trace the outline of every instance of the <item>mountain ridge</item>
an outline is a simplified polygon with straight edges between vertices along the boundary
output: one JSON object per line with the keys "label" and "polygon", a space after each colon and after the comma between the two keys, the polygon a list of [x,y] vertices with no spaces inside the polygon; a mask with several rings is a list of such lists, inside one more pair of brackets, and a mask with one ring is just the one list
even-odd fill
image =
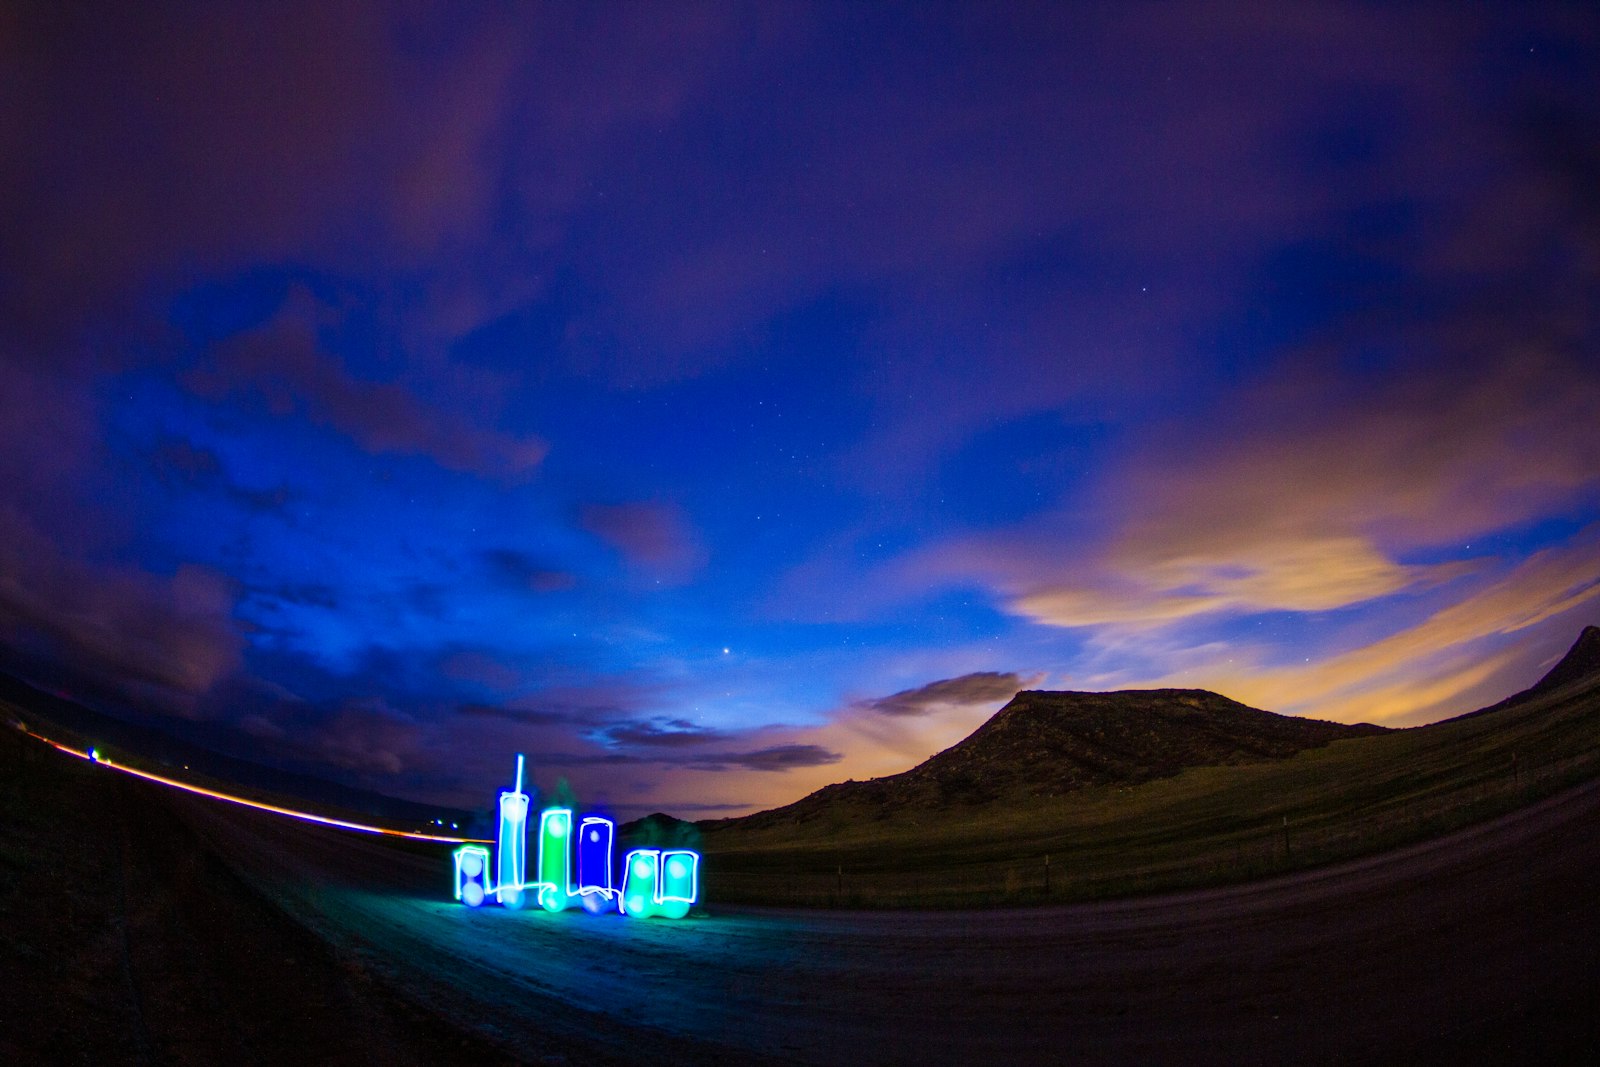
{"label": "mountain ridge", "polygon": [[1492,705],[1440,721],[1448,722],[1473,718],[1498,711],[1544,695],[1553,691],[1588,680],[1600,681],[1600,626],[1586,625],[1578,638],[1561,659],[1534,684]]}
{"label": "mountain ridge", "polygon": [[1585,627],[1574,644],[1557,664],[1526,692],[1544,692],[1595,676],[1600,674],[1600,626],[1590,625]]}
{"label": "mountain ridge", "polygon": [[[1281,759],[1334,740],[1391,732],[1370,722],[1349,725],[1261,711],[1207,690],[1158,689],[1087,692],[1022,691],[967,737],[907,771],[861,782],[852,780],[828,785],[790,804],[738,817],[699,822],[706,832],[762,829],[810,822],[845,808],[872,808],[879,819],[903,810],[986,806],[1000,800],[1051,797],[1095,785],[1132,785],[1178,774],[1188,768]],[[1482,716],[1590,679],[1600,684],[1600,626],[1586,625],[1566,654],[1533,685],[1493,705],[1429,725],[1436,725]],[[1054,723],[1046,721],[1051,707],[1067,714]],[[1173,736],[1153,737],[1156,725]],[[997,745],[996,735],[1013,735]]]}
{"label": "mountain ridge", "polygon": [[829,785],[789,805],[733,819],[711,820],[699,824],[709,832],[737,825],[744,829],[808,822],[845,807],[873,808],[880,818],[902,810],[986,806],[1000,801],[1051,797],[1098,785],[1131,785],[1174,775],[1191,767],[1236,764],[1284,758],[1341,739],[1389,732],[1372,724],[1349,725],[1266,712],[1204,689],[1160,689],[1105,692],[1022,691],[966,738],[907,771],[862,782],[850,781]]}

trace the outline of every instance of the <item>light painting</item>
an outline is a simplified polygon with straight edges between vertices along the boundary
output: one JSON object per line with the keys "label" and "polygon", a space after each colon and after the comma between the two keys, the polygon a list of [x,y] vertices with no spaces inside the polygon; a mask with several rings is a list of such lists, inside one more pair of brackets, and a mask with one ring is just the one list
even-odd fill
{"label": "light painting", "polygon": [[530,798],[523,790],[524,756],[518,755],[513,789],[499,794],[499,829],[496,844],[497,866],[489,849],[480,844],[464,844],[453,852],[455,900],[473,908],[492,898],[512,911],[522,908],[530,891],[541,908],[554,913],[577,905],[594,915],[614,908],[633,918],[683,918],[698,900],[700,855],[691,849],[633,849],[624,857],[622,886],[616,887],[613,878],[614,822],[602,816],[586,815],[579,819],[571,808],[553,807],[540,811],[534,881],[527,880],[526,843]]}

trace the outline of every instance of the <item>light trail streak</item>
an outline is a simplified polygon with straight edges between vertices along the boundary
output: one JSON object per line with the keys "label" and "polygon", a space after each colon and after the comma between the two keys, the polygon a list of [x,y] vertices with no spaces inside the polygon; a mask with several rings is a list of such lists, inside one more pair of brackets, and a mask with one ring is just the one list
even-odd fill
{"label": "light trail streak", "polygon": [[66,754],[141,778],[190,793],[255,809],[341,829],[426,841],[454,844],[493,844],[490,840],[396,830],[326,817],[217,791],[115,763],[89,752],[75,749],[25,728],[25,733]]}

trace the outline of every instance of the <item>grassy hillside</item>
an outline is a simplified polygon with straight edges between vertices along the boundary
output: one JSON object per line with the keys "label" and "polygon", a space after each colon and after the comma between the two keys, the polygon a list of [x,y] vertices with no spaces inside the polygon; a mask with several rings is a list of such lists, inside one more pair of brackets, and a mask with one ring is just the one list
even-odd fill
{"label": "grassy hillside", "polygon": [[1387,732],[1371,724],[1347,725],[1262,711],[1205,690],[1160,689],[1108,693],[1023,691],[967,738],[905,773],[830,785],[790,805],[740,818],[705,822],[704,829],[754,829],[798,826],[820,820],[837,822],[846,810],[858,817],[881,818],[891,814],[932,817],[959,808],[1026,804],[1096,786],[1128,786],[1175,775],[1189,767],[1239,764],[1281,759],[1338,739]]}
{"label": "grassy hillside", "polygon": [[[1088,899],[1244,880],[1370,853],[1438,834],[1490,817],[1600,774],[1600,674],[1569,671],[1565,660],[1546,682],[1493,709],[1429,726],[1342,739],[1270,762],[1188,768],[1175,776],[1136,784],[1097,784],[1060,796],[978,806],[874,808],[850,803],[829,806],[802,821],[749,819],[704,825],[708,901],[857,906],[961,906]],[[1573,651],[1581,654],[1600,635],[1591,628]]]}

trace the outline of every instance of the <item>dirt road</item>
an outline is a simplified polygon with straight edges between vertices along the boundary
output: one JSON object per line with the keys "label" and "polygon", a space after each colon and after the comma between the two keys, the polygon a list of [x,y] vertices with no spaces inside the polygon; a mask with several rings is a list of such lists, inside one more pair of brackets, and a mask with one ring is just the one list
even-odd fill
{"label": "dirt road", "polygon": [[428,1065],[469,1060],[480,1067],[508,1060],[491,1045],[423,1012],[361,966],[359,958],[340,955],[250,889],[176,817],[163,790],[60,755],[8,731],[0,736],[0,1064],[278,1065],[283,1063]]}
{"label": "dirt road", "polygon": [[465,908],[450,902],[447,854],[186,800],[173,800],[183,817],[242,873],[308,926],[445,1016],[524,1058],[559,1062],[1074,1063],[1563,1062],[1600,1050],[1600,782],[1451,837],[1360,862],[1242,887],[1101,904],[987,912],[811,912],[733,908],[678,923]]}

